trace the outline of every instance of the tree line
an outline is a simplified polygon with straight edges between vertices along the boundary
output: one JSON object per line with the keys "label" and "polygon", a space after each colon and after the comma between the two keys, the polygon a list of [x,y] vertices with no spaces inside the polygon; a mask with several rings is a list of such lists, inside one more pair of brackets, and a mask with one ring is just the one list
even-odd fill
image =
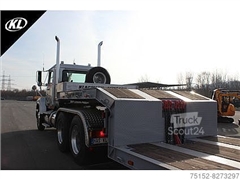
{"label": "tree line", "polygon": [[[2,99],[11,100],[32,100],[30,99],[36,96],[38,96],[40,95],[36,92],[32,90],[27,90],[25,89],[21,90],[15,89],[11,91],[9,90],[1,90],[1,99],[4,100]],[[40,91],[41,94],[44,95],[47,93],[44,91]]]}
{"label": "tree line", "polygon": [[193,72],[179,73],[178,78],[178,80],[177,78],[179,84],[184,84],[187,86],[179,87],[179,89],[195,90],[198,93],[208,97],[211,97],[212,91],[217,88],[221,88],[231,90],[240,90],[240,82],[239,77],[235,76],[235,77],[230,76],[226,73],[221,72],[217,71],[213,72],[207,71],[203,71],[197,74],[191,73]]}
{"label": "tree line", "polygon": [[[212,91],[217,88],[221,88],[231,90],[240,90],[240,78],[237,76],[233,77],[228,75],[227,74],[216,70],[215,72],[205,71],[203,71],[197,74],[195,74],[191,72],[179,73],[177,77],[178,84],[184,84],[183,86],[175,87],[173,88],[180,90],[193,90],[198,93],[208,97],[211,97]],[[5,99],[16,100],[26,100],[26,98],[32,96],[32,97],[36,96],[40,96],[39,95],[36,91],[23,89],[24,90],[13,89],[15,90],[9,91],[2,90],[1,93],[1,97]],[[145,82],[149,81],[149,79],[147,75],[141,77],[141,79],[139,79],[139,82]],[[46,92],[43,90],[39,92],[43,95],[46,95]]]}

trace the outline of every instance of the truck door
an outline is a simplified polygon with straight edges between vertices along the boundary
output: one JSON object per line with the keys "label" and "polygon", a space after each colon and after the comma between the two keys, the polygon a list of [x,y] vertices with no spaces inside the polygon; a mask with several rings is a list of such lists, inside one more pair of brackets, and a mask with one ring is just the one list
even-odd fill
{"label": "truck door", "polygon": [[49,71],[48,74],[48,79],[46,93],[46,102],[47,104],[45,105],[50,106],[54,103],[52,101],[53,89],[54,89],[53,86],[53,73],[54,75],[53,71]]}

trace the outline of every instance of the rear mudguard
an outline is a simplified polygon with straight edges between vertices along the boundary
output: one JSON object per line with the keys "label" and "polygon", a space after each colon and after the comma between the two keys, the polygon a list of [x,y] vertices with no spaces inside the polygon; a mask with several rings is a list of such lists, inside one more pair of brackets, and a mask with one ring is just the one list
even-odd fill
{"label": "rear mudguard", "polygon": [[[57,112],[56,113],[56,124],[58,123],[57,120],[58,116],[60,112],[68,113],[72,115],[72,117],[76,115],[80,117],[80,119],[82,122],[84,130],[85,138],[85,145],[88,147],[90,147],[89,140],[90,139],[88,131],[90,127],[90,129],[99,128],[103,128],[103,120],[101,116],[97,113],[96,114],[97,110],[92,112],[87,112],[90,110],[86,109],[79,109],[63,108],[59,108]],[[73,118],[69,118],[70,122],[72,119]]]}

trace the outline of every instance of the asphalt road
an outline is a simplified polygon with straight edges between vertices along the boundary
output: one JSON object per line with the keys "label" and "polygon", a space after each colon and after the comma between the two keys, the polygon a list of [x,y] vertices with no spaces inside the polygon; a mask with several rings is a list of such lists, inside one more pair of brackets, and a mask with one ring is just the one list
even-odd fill
{"label": "asphalt road", "polygon": [[[58,149],[56,141],[56,133],[55,129],[47,129],[43,131],[38,131],[36,127],[35,110],[35,102],[25,101],[12,101],[4,100],[1,104],[1,169],[4,170],[122,170],[126,168],[119,164],[114,162],[107,158],[106,154],[101,153],[97,154],[90,160],[88,165],[80,166],[74,162],[70,153],[61,153]],[[238,119],[240,119],[240,111],[237,111],[235,117],[235,123],[230,124],[222,123],[218,123],[218,134],[222,135],[240,137],[240,128],[238,125]]]}
{"label": "asphalt road", "polygon": [[107,158],[107,156],[105,153],[101,153],[97,154],[89,161],[88,165],[82,166],[77,165],[73,160],[70,153],[61,153],[58,149],[56,141],[56,132],[53,128],[42,131],[38,131],[36,127],[35,110],[35,102],[25,101],[11,101],[5,100],[1,102],[1,169],[4,170],[121,170],[126,168],[119,164]]}

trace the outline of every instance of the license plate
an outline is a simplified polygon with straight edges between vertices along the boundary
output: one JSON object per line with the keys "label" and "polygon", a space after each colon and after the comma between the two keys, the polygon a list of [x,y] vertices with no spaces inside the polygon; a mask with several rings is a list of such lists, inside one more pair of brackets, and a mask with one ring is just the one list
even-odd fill
{"label": "license plate", "polygon": [[91,144],[103,144],[108,142],[108,139],[106,138],[92,138],[91,140]]}

